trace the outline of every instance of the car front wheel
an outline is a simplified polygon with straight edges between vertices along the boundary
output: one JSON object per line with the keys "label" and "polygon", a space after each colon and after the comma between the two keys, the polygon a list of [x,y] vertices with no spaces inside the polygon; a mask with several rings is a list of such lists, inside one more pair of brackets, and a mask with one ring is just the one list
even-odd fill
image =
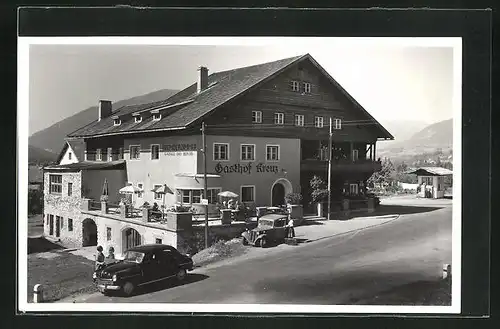
{"label": "car front wheel", "polygon": [[260,247],[264,248],[266,247],[268,243],[266,238],[264,237],[262,237],[260,241]]}
{"label": "car front wheel", "polygon": [[242,244],[245,246],[249,244],[248,240],[247,239],[243,237],[242,240]]}
{"label": "car front wheel", "polygon": [[126,282],[123,287],[123,291],[126,296],[130,296],[133,292],[135,288],[134,284],[130,282]]}
{"label": "car front wheel", "polygon": [[179,270],[176,275],[176,277],[178,281],[182,281],[186,278],[187,274],[186,270],[184,269],[179,269]]}

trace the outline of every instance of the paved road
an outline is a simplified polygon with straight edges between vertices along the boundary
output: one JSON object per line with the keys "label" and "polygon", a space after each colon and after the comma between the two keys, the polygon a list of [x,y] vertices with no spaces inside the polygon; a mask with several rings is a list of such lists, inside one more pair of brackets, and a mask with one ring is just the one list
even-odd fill
{"label": "paved road", "polygon": [[228,264],[209,269],[193,271],[190,282],[183,285],[167,284],[160,287],[156,286],[141,294],[130,298],[120,297],[108,297],[96,294],[87,298],[84,302],[146,302],[181,303],[233,303],[348,304],[400,285],[420,280],[437,279],[441,274],[442,264],[451,262],[451,228],[452,220],[450,203],[444,203],[433,209],[415,208],[416,213],[411,213],[411,207],[399,219],[383,225],[340,236],[330,238],[297,246],[286,246],[263,257],[252,258],[236,264]]}

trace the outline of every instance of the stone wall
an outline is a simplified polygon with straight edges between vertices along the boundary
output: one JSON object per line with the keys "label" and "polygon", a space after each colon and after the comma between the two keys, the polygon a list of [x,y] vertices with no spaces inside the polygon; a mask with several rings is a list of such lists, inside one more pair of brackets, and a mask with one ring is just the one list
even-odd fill
{"label": "stone wall", "polygon": [[[121,255],[125,250],[124,232],[129,228],[136,230],[141,235],[141,244],[154,244],[157,238],[162,240],[162,244],[166,244],[176,247],[177,243],[177,236],[176,232],[167,229],[166,224],[146,223],[139,219],[125,219],[112,215],[97,215],[90,212],[83,212],[82,217],[91,219],[97,224],[98,238],[97,244],[103,247],[106,255],[109,247],[113,246],[115,250],[115,255]],[[111,229],[111,235],[109,241],[107,235],[108,229]]]}
{"label": "stone wall", "polygon": [[[60,240],[61,244],[67,247],[82,247],[82,219],[80,210],[81,204],[81,172],[44,172],[44,235],[56,240]],[[50,183],[49,174],[57,174],[62,176],[62,194],[51,194],[49,189]],[[56,238],[56,216],[62,216],[60,236]],[[54,226],[53,233],[51,236],[48,217],[49,214],[54,216]],[[72,219],[73,223],[73,230],[69,232],[68,225],[68,219]],[[73,183],[71,196],[68,196],[68,182]]]}

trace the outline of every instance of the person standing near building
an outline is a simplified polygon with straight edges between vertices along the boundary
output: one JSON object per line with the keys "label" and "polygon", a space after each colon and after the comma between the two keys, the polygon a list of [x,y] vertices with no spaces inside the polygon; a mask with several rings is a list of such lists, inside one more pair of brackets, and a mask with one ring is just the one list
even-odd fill
{"label": "person standing near building", "polygon": [[115,260],[114,249],[115,248],[111,246],[109,249],[107,259],[111,260]]}
{"label": "person standing near building", "polygon": [[105,255],[103,254],[103,250],[102,246],[98,246],[97,249],[96,261],[95,265],[95,269],[96,271],[100,269],[100,268],[104,266],[105,259]]}
{"label": "person standing near building", "polygon": [[293,220],[289,214],[289,219],[287,225],[287,237],[289,238],[293,238],[295,237],[294,224]]}

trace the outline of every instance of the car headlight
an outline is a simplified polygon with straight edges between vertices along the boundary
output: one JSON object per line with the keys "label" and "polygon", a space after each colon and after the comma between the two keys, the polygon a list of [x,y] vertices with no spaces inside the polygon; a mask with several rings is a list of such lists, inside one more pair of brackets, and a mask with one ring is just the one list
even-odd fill
{"label": "car headlight", "polygon": [[97,278],[97,275],[95,271],[92,276],[94,280],[95,279]]}
{"label": "car headlight", "polygon": [[115,282],[117,281],[117,275],[116,274],[112,276],[112,281]]}

